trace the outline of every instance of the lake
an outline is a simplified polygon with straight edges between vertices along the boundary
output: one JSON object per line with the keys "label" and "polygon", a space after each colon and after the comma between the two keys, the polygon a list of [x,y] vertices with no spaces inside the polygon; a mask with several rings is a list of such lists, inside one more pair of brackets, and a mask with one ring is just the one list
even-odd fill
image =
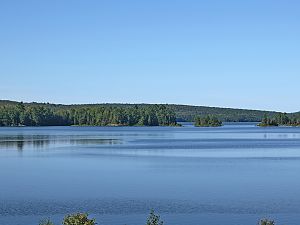
{"label": "lake", "polygon": [[218,128],[196,128],[187,123],[182,127],[18,127],[0,128],[0,225],[37,225],[40,219],[50,217],[56,224],[60,224],[65,214],[75,212],[89,212],[91,216],[96,218],[99,224],[108,225],[138,225],[145,224],[147,216],[151,208],[160,214],[166,225],[197,225],[201,224],[214,225],[256,225],[260,218],[273,218],[280,224],[291,225],[300,225],[300,128],[290,127],[276,127],[264,128],[256,127],[254,123],[230,123]]}

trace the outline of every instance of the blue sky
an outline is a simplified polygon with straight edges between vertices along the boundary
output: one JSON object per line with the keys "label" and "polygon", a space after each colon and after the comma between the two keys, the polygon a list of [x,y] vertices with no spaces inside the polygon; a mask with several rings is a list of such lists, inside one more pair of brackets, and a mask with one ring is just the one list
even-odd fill
{"label": "blue sky", "polygon": [[73,0],[29,1],[10,1],[0,1],[0,99],[63,103],[98,103],[103,102],[144,103],[171,103],[287,111],[300,111],[300,87],[300,1],[254,0],[249,1],[231,0],[211,0],[207,1],[193,0],[153,0],[149,1],[133,0],[107,1],[95,0],[79,1]]}

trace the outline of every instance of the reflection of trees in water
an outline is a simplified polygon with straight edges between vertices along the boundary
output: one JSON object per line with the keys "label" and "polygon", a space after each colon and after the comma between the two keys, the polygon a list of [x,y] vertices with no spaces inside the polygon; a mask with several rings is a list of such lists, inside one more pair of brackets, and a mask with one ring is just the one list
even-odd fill
{"label": "reflection of trees in water", "polygon": [[24,146],[24,142],[22,141],[18,141],[17,144],[17,149],[20,151],[22,151]]}
{"label": "reflection of trees in water", "polygon": [[121,143],[118,139],[107,139],[92,137],[94,138],[79,136],[71,136],[65,135],[67,136],[33,135],[14,135],[12,136],[0,136],[0,149],[16,149],[22,151],[26,147],[32,147],[36,149],[42,149],[47,147],[50,145],[58,144],[75,145],[90,145],[88,144],[96,145],[101,145],[105,144],[110,145]]}
{"label": "reflection of trees in water", "polygon": [[23,150],[25,146],[32,146],[35,148],[42,148],[49,145],[50,144],[50,140],[48,135],[17,135],[13,136],[0,136],[0,148],[11,149],[16,149],[20,151],[22,151]]}
{"label": "reflection of trees in water", "polygon": [[75,145],[82,145],[99,144],[106,144],[110,145],[117,144],[120,142],[118,139],[98,139],[92,138],[94,139],[85,138],[87,139],[82,138],[76,139],[76,138],[74,139],[70,139],[70,144]]}

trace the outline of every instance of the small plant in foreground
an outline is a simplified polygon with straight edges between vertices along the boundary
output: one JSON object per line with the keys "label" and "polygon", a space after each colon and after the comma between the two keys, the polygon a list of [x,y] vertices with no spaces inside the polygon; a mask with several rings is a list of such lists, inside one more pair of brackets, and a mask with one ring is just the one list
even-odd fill
{"label": "small plant in foreground", "polygon": [[88,219],[88,214],[82,213],[78,213],[74,214],[68,215],[64,218],[63,223],[63,225],[96,225],[95,219]]}
{"label": "small plant in foreground", "polygon": [[162,225],[164,224],[163,221],[160,220],[160,216],[155,214],[153,209],[152,211],[151,209],[150,213],[149,217],[148,217],[146,225]]}
{"label": "small plant in foreground", "polygon": [[275,225],[275,221],[266,219],[262,219],[261,221],[260,219],[259,225]]}
{"label": "small plant in foreground", "polygon": [[50,219],[44,219],[46,220],[41,220],[39,223],[39,225],[54,225],[51,221]]}

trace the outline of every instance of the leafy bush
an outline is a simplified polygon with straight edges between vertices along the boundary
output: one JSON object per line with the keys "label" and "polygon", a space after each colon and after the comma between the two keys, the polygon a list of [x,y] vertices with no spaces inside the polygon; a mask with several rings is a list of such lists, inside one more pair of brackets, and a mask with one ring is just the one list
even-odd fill
{"label": "leafy bush", "polygon": [[55,225],[49,220],[51,219],[44,219],[46,220],[41,220],[39,224],[40,225]]}
{"label": "leafy bush", "polygon": [[155,210],[151,210],[149,217],[148,217],[146,225],[163,225],[163,221],[160,220],[160,216],[155,214],[154,211]]}
{"label": "leafy bush", "polygon": [[266,219],[262,219],[259,224],[262,225],[275,225],[275,221],[270,220]]}
{"label": "leafy bush", "polygon": [[82,213],[78,213],[76,214],[72,214],[65,217],[63,221],[63,225],[94,225],[96,224],[95,219],[88,219],[88,214]]}
{"label": "leafy bush", "polygon": [[[71,214],[66,216],[63,221],[62,224],[65,225],[96,225],[95,219],[90,219],[88,218],[88,214],[82,213],[78,213],[74,214]],[[151,210],[147,220],[146,225],[164,225],[164,222],[161,220],[159,215],[157,214],[155,214],[154,210]],[[275,225],[275,221],[266,219],[263,219],[259,221],[258,225]],[[40,221],[39,225],[55,225],[49,220],[51,219],[47,219]]]}

